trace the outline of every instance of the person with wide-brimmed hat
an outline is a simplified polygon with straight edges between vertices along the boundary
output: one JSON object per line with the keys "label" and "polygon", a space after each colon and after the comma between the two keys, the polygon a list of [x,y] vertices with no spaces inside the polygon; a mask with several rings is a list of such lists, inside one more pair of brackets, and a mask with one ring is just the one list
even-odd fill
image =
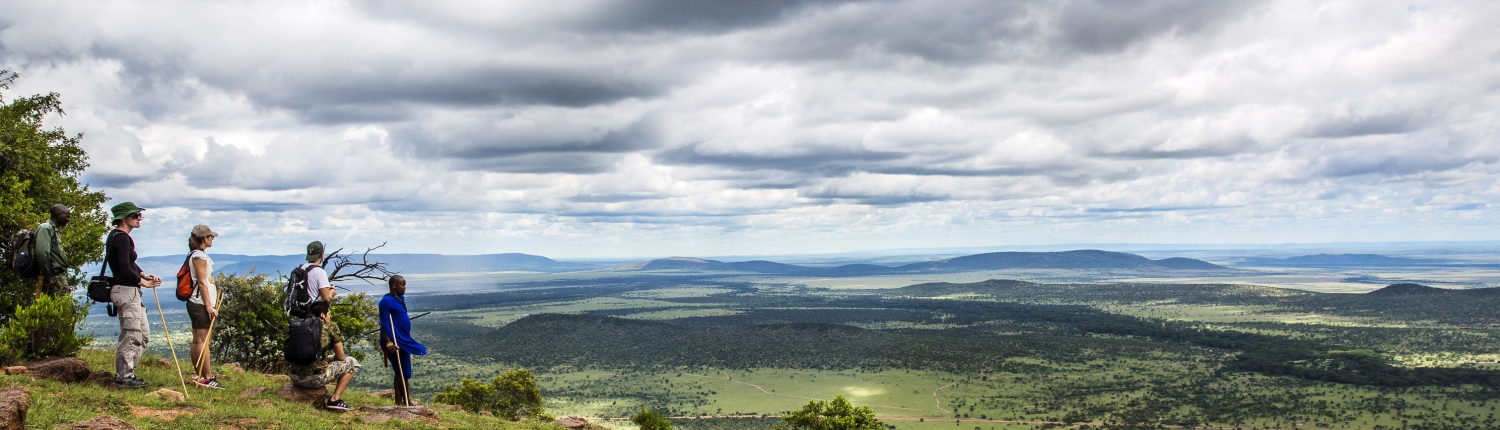
{"label": "person with wide-brimmed hat", "polygon": [[141,227],[144,209],[128,201],[116,205],[111,208],[113,227],[106,241],[106,262],[112,274],[113,284],[110,294],[111,301],[117,312],[120,323],[120,332],[116,352],[116,385],[120,388],[145,388],[148,384],[134,373],[149,340],[149,328],[146,309],[142,299],[141,288],[155,288],[161,284],[161,278],[155,275],[147,274],[136,264],[137,254],[130,232]]}

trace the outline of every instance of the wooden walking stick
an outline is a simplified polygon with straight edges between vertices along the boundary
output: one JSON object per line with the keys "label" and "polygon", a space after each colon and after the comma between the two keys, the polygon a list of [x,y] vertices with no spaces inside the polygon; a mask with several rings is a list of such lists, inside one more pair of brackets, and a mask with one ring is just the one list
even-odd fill
{"label": "wooden walking stick", "polygon": [[394,367],[401,382],[400,389],[402,390],[403,406],[410,406],[409,391],[407,388],[407,382],[403,370],[400,358],[400,350],[399,343],[395,335],[394,312],[387,316],[391,327],[391,338],[392,344],[396,346],[397,351],[392,355],[395,362]]}
{"label": "wooden walking stick", "polygon": [[[201,364],[206,362],[206,358],[208,354],[209,345],[211,342],[211,338],[217,315],[214,315],[210,321],[210,326],[206,335],[203,348],[195,359],[193,366],[195,371],[196,371]],[[222,291],[217,291],[215,305],[221,305],[222,297]],[[212,369],[207,369],[208,373],[212,373]]]}
{"label": "wooden walking stick", "polygon": [[177,371],[185,399],[189,398],[188,390],[186,389],[185,380],[182,375],[179,361],[175,353],[175,349],[172,344],[170,338],[170,334],[167,328],[164,316],[160,303],[159,296],[155,288],[151,288],[156,302],[163,326],[163,330],[172,355],[173,361]]}

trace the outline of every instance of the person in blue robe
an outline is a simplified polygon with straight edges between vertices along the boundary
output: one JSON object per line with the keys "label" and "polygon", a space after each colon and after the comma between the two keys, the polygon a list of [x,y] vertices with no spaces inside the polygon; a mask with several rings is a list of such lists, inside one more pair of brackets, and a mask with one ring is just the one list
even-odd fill
{"label": "person in blue robe", "polygon": [[413,339],[410,333],[411,323],[404,298],[407,288],[405,278],[399,275],[393,275],[388,279],[389,293],[383,296],[378,305],[379,310],[381,331],[380,342],[386,364],[393,368],[393,399],[398,406],[409,406],[409,381],[413,374],[412,355],[425,355],[427,351],[425,346]]}

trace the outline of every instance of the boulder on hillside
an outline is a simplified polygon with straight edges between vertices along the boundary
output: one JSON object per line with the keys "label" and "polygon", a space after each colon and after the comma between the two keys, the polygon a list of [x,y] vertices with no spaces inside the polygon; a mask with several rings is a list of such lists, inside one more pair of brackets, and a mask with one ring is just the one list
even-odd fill
{"label": "boulder on hillside", "polygon": [[87,379],[87,382],[97,384],[102,387],[110,389],[117,389],[117,386],[115,382],[113,373],[108,371],[98,371],[92,372]]}
{"label": "boulder on hillside", "polygon": [[6,366],[3,370],[6,375],[10,375],[23,374],[27,372],[27,368],[24,366]]}
{"label": "boulder on hillside", "polygon": [[282,386],[278,391],[278,395],[289,402],[294,403],[309,403],[319,408],[323,408],[328,397],[329,393],[326,387],[321,387],[314,389],[309,389],[298,387],[289,383]]}
{"label": "boulder on hillside", "polygon": [[438,415],[432,410],[423,406],[412,406],[408,407],[396,406],[372,406],[366,405],[359,408],[359,411],[367,413],[363,420],[368,422],[379,423],[394,419],[398,420],[439,419]]}
{"label": "boulder on hillside", "polygon": [[144,395],[147,397],[170,401],[181,402],[186,400],[186,394],[173,390],[165,388],[162,388],[158,390]]}
{"label": "boulder on hillside", "polygon": [[103,415],[86,421],[76,423],[69,427],[70,430],[136,430],[137,428],[129,423],[109,415]]}
{"label": "boulder on hillside", "polygon": [[264,387],[251,387],[253,388],[248,388],[242,391],[240,394],[241,397],[256,397],[268,389]]}
{"label": "boulder on hillside", "polygon": [[0,391],[0,429],[23,429],[29,407],[29,401],[30,391],[21,387],[8,388]]}
{"label": "boulder on hillside", "polygon": [[575,416],[570,416],[557,419],[556,422],[561,425],[570,429],[579,430],[588,427],[588,422],[583,418]]}
{"label": "boulder on hillside", "polygon": [[87,380],[92,373],[85,361],[72,357],[58,357],[39,361],[26,365],[27,372],[39,378],[51,379],[67,383],[74,383]]}

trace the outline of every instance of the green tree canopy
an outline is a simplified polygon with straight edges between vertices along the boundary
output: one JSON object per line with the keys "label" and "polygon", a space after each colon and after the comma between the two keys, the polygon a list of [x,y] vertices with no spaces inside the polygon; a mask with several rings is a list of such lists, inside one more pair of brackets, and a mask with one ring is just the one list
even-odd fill
{"label": "green tree canopy", "polygon": [[[101,260],[103,251],[102,237],[108,226],[103,204],[107,199],[102,192],[92,191],[77,178],[88,166],[88,156],[80,146],[81,134],[68,135],[62,128],[45,128],[42,121],[51,114],[63,114],[59,93],[19,97],[0,105],[0,250],[5,256],[5,267],[0,269],[0,324],[13,317],[17,308],[34,300],[35,280],[23,281],[10,268],[10,257],[14,252],[13,233],[23,229],[35,229],[38,224],[49,218],[49,208],[56,203],[74,208],[71,224],[61,231],[63,245],[67,252],[71,268],[70,281],[74,287],[81,285],[85,277],[76,269],[83,264]],[[0,70],[0,90],[6,90],[19,77],[16,73]],[[0,103],[5,99],[0,92]]]}
{"label": "green tree canopy", "polygon": [[775,426],[775,430],[880,430],[884,428],[884,424],[875,418],[873,410],[866,406],[855,407],[841,395],[837,395],[833,400],[829,401],[812,400],[801,409],[784,415],[782,423]]}

